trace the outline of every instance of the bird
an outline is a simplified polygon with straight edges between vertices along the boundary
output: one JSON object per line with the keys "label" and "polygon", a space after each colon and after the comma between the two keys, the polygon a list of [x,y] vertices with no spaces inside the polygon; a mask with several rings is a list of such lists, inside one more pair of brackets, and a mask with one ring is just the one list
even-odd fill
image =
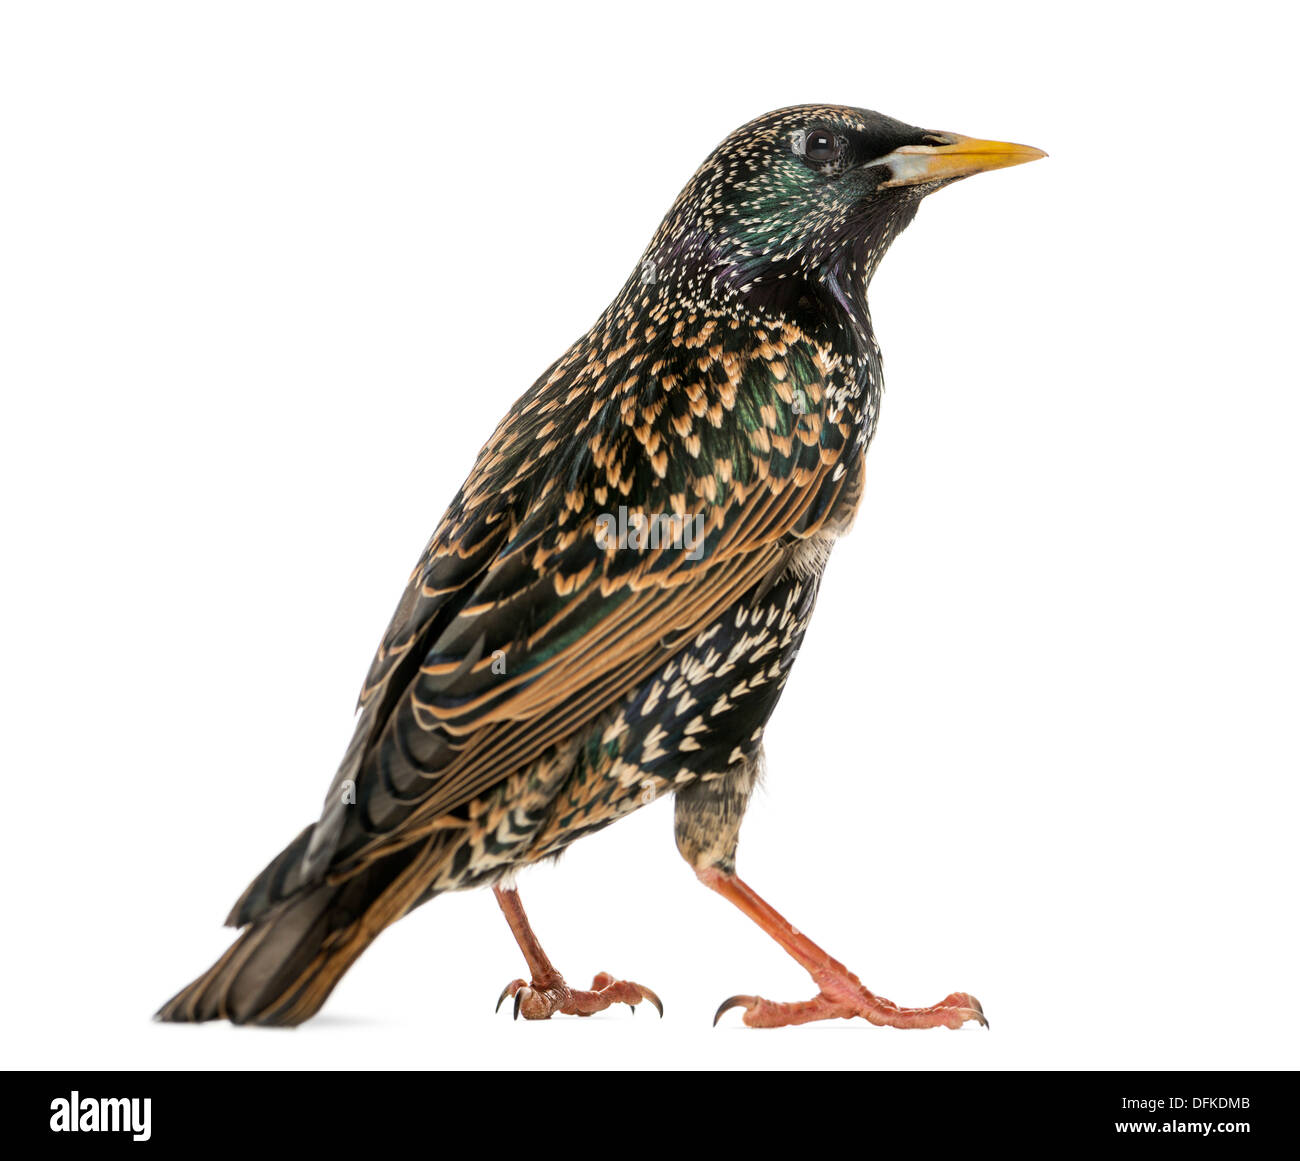
{"label": "bird", "polygon": [[616,1004],[664,1006],[650,987],[600,971],[587,989],[572,987],[545,953],[519,898],[518,874],[652,802],[671,795],[676,846],[699,881],[745,913],[812,977],[815,997],[787,1003],[741,993],[724,1000],[713,1019],[736,1007],[751,1028],[843,1018],[902,1028],[988,1026],[978,999],[960,991],[929,1007],[901,1007],[878,995],[771,906],[737,874],[737,841],[749,798],[764,771],[763,736],[801,646],[834,542],[851,527],[863,495],[864,458],[876,430],[883,390],[882,363],[866,295],[883,255],[931,193],[969,176],[1046,157],[1036,148],[919,128],[864,108],[808,103],[774,110],[736,129],[713,150],[675,200],[617,295],[591,327],[507,410],[420,555],[362,685],[354,733],[317,817],[247,887],[226,920],[241,932],[221,959],[159,1009],[159,1021],[295,1026],[316,1014],[344,973],[386,927],[444,892],[491,887],[529,971],[500,992],[518,1020],[594,1014]]}

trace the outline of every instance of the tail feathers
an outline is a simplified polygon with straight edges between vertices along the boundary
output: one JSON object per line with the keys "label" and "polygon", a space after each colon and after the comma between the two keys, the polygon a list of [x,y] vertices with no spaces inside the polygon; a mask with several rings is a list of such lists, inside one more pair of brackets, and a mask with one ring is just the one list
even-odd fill
{"label": "tail feathers", "polygon": [[380,861],[339,883],[322,883],[272,905],[242,933],[233,945],[210,969],[166,1003],[155,1016],[165,1022],[198,1022],[225,1018],[235,1023],[292,1026],[317,1013],[341,977],[382,930],[421,900],[408,870],[412,856],[401,852]]}
{"label": "tail feathers", "polygon": [[225,922],[227,926],[243,927],[262,917],[277,904],[299,892],[304,885],[303,876],[304,859],[315,829],[315,823],[306,827],[279,855],[260,872],[235,904]]}

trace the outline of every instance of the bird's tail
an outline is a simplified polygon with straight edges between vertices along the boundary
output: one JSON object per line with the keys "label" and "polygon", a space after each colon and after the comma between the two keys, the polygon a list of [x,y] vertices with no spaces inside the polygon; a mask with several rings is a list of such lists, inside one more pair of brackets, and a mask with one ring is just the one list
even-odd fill
{"label": "bird's tail", "polygon": [[347,970],[380,932],[422,899],[412,894],[409,856],[401,852],[382,859],[341,882],[310,885],[275,903],[251,922],[227,952],[210,969],[166,1003],[155,1018],[170,1022],[197,1022],[224,1018],[238,1024],[296,1026],[316,1013]]}

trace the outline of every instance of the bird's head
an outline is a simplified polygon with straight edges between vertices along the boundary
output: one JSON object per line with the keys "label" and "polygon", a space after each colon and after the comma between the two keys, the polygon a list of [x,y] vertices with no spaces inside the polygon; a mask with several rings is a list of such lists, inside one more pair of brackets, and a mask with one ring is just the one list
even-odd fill
{"label": "bird's head", "polygon": [[911,221],[922,198],[943,186],[979,172],[1015,165],[1046,156],[1033,147],[977,139],[915,127],[871,111],[830,105],[802,105],[774,111],[737,129],[715,149],[680,195],[654,237],[643,261],[641,277],[667,280],[689,295],[713,298],[737,295],[757,302],[779,302],[800,283],[837,276],[847,292],[863,293],[887,245]]}

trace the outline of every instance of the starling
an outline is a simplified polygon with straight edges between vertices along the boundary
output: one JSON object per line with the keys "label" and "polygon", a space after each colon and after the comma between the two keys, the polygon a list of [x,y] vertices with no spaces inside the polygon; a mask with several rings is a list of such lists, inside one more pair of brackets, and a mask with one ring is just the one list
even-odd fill
{"label": "starling", "polygon": [[714,150],[677,198],[620,292],[587,333],[546,370],[500,422],[422,553],[363,683],[356,730],[319,815],[249,885],[226,922],[244,930],[219,962],[160,1009],[161,1020],[296,1025],[317,1012],[345,971],[385,927],[442,892],[491,885],[522,952],[531,978],[507,985],[515,1016],[588,1015],[616,1003],[663,1005],[648,987],[601,973],[587,990],[572,989],[543,952],[514,887],[516,873],[666,794],[674,795],[676,844],[700,880],[749,916],[812,975],[818,995],[793,1004],[738,994],[719,1008],[743,1007],[745,1024],[769,1027],[844,1016],[905,1028],[987,1023],[975,997],[958,991],[932,1007],[902,1008],[876,994],[774,910],[735,873],[738,830],[761,768],[763,735],[806,631],[832,543],[851,526],[863,489],[864,456],[876,427],[882,391],[881,360],[865,297],[878,262],[929,193],[967,176],[1044,157],[1034,148],[920,129],[865,109],[808,104],[774,111],[737,129]]}

